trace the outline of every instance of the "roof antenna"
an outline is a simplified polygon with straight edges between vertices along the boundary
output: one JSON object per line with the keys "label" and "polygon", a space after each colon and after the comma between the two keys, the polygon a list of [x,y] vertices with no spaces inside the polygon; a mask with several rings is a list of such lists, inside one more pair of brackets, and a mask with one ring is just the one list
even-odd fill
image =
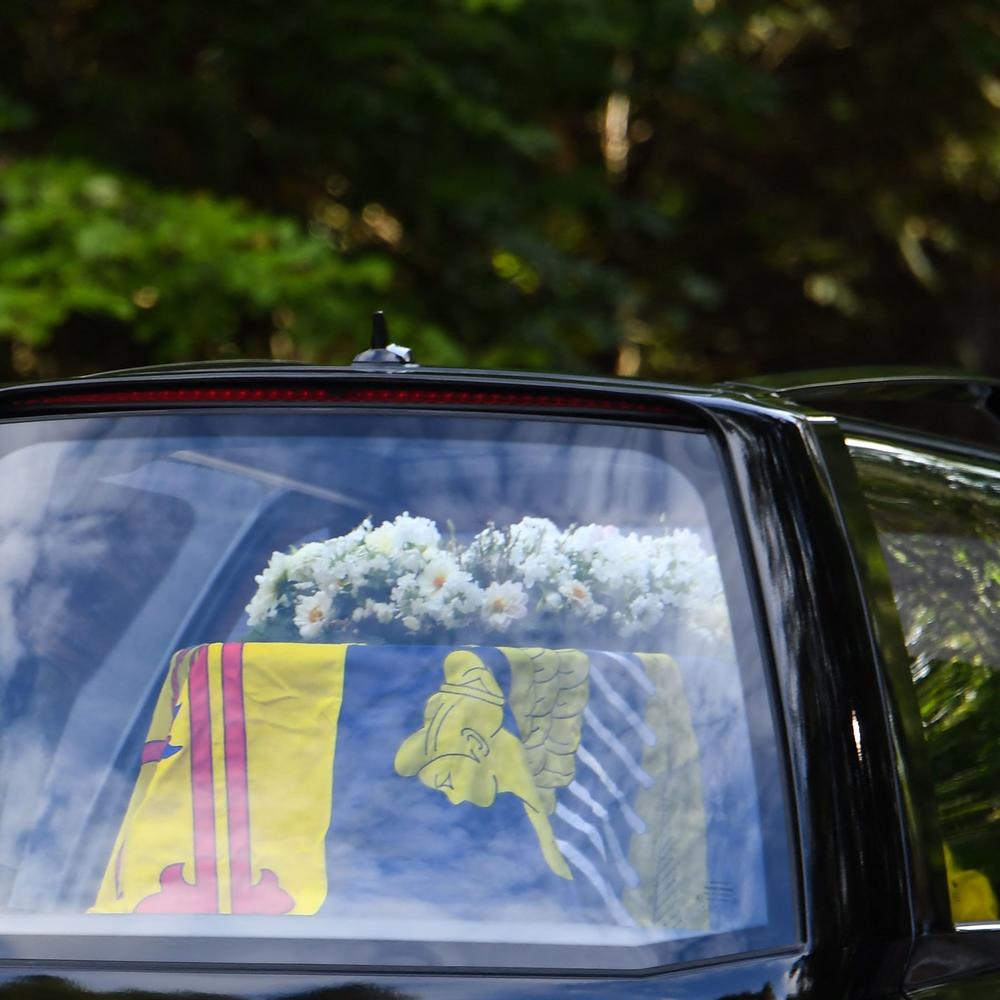
{"label": "roof antenna", "polygon": [[371,349],[385,349],[388,345],[388,324],[383,310],[378,310],[373,313],[372,320]]}
{"label": "roof antenna", "polygon": [[384,311],[378,310],[372,315],[371,340],[370,348],[357,355],[353,360],[353,364],[389,364],[394,365],[411,363],[411,352],[409,348],[388,342],[388,324]]}

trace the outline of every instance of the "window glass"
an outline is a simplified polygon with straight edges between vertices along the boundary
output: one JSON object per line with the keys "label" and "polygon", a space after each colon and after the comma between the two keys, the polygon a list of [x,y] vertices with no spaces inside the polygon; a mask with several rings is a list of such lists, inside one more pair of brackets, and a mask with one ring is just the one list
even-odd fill
{"label": "window glass", "polygon": [[881,541],[902,622],[934,774],[938,811],[944,838],[953,916],[957,923],[998,920],[997,891],[1000,886],[1000,578],[1000,472],[995,468],[883,443],[855,440],[850,443]]}
{"label": "window glass", "polygon": [[0,495],[3,751],[0,760],[0,946],[25,957],[44,939],[55,955],[100,957],[99,941],[129,936],[135,957],[171,957],[169,941],[182,941],[185,960],[239,960],[238,942],[257,941],[250,960],[287,960],[293,944],[302,962],[630,968],[789,942],[794,935],[782,790],[768,696],[735,532],[714,444],[702,433],[594,422],[434,415],[284,413],[129,416],[11,423],[0,428],[0,477],[20,487]]}

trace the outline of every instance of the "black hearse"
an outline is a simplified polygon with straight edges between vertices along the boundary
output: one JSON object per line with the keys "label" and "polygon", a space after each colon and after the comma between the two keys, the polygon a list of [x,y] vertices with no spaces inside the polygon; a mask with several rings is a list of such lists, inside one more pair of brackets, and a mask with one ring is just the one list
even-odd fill
{"label": "black hearse", "polygon": [[510,998],[992,998],[1000,995],[1000,428],[996,382],[930,375],[791,378],[707,389],[601,379],[424,369],[383,348],[342,369],[266,364],[179,367],[0,390],[0,692],[3,716],[0,767],[0,992],[21,997],[124,996]]}

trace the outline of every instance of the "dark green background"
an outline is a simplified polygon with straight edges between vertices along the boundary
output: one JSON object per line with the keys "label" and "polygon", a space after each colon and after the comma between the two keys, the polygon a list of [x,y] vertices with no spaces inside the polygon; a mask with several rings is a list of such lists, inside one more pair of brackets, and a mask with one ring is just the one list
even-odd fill
{"label": "dark green background", "polygon": [[394,338],[410,344],[423,363],[543,368],[703,380],[766,370],[881,363],[949,365],[1000,373],[1000,8],[994,0],[896,0],[892,3],[716,0],[212,0],[1,0],[0,31],[0,378],[27,378],[178,359],[263,356],[345,362],[364,345],[370,310],[387,308]]}

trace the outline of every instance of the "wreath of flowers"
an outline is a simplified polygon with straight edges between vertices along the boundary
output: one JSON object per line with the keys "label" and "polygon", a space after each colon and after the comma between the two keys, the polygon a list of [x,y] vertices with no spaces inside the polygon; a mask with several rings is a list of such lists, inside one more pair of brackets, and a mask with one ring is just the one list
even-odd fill
{"label": "wreath of flowers", "polygon": [[640,535],[597,523],[560,530],[550,519],[529,517],[505,528],[490,523],[464,546],[452,535],[445,541],[433,520],[404,513],[375,527],[368,518],[345,535],[305,544],[286,553],[274,552],[266,568],[255,578],[259,588],[247,606],[248,623],[259,637],[319,641],[356,637],[378,641],[440,637],[464,629],[489,636],[538,635],[555,626],[588,634],[609,632],[624,640],[653,631],[668,618],[678,619],[708,639],[720,640],[728,635],[728,616],[717,560],[707,553],[699,537],[688,529],[665,529],[657,535]]}

